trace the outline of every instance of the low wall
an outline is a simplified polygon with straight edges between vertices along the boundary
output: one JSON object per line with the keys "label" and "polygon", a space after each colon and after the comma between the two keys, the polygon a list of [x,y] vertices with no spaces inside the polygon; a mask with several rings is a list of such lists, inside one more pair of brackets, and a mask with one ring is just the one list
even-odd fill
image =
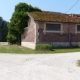
{"label": "low wall", "polygon": [[27,47],[28,48],[35,49],[35,43],[33,42],[21,42],[21,46]]}
{"label": "low wall", "polygon": [[8,42],[0,42],[0,45],[8,45]]}
{"label": "low wall", "polygon": [[[50,44],[54,47],[56,48],[57,47],[70,47],[70,43],[68,42],[43,42],[39,43],[36,43],[38,44]],[[35,43],[31,42],[21,42],[21,46],[27,47],[28,48],[35,49],[35,46],[37,45]],[[73,47],[77,47],[78,46],[78,42],[71,42],[71,43]]]}
{"label": "low wall", "polygon": [[[54,47],[70,47],[70,42],[55,42],[51,43],[53,46]],[[71,42],[71,44],[73,47],[77,47],[78,46],[78,42]]]}

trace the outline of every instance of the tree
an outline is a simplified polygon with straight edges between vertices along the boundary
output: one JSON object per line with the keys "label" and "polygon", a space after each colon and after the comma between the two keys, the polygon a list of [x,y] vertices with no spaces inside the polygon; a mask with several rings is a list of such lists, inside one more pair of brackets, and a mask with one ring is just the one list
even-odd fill
{"label": "tree", "polygon": [[2,19],[4,18],[0,17],[0,42],[6,42],[8,40],[6,38],[8,30],[7,28],[7,24],[8,22]]}
{"label": "tree", "polygon": [[40,11],[42,10],[37,7],[31,7],[33,6],[26,4],[28,3],[20,3],[15,6],[15,11],[22,12],[20,11],[29,12],[36,11]]}
{"label": "tree", "polygon": [[28,3],[20,3],[16,5],[15,8],[14,13],[13,13],[9,23],[8,24],[8,33],[7,38],[8,42],[13,44],[16,43],[20,44],[21,40],[21,34],[23,33],[24,29],[24,27],[27,27],[27,23],[28,17],[26,12],[37,11],[42,11],[40,9],[36,7],[31,7],[33,6],[26,4]]}
{"label": "tree", "polygon": [[12,21],[8,24],[8,28],[12,30],[14,30],[20,33],[20,35],[23,31],[24,27],[28,26],[27,25],[27,13],[22,11],[20,12],[16,12],[18,11],[14,12],[10,21]]}

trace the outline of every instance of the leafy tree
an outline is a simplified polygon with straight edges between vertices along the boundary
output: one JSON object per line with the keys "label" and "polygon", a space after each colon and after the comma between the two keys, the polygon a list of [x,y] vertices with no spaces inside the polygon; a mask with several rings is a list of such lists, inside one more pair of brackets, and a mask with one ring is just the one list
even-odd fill
{"label": "leafy tree", "polygon": [[24,12],[29,11],[29,5],[26,3],[20,3],[15,6],[15,11],[21,12],[22,10]]}
{"label": "leafy tree", "polygon": [[8,22],[2,19],[4,18],[0,17],[0,42],[4,42],[7,41],[6,38],[8,30],[7,28],[7,24]]}
{"label": "leafy tree", "polygon": [[16,5],[15,8],[14,13],[13,13],[9,23],[8,24],[8,31],[7,40],[8,42],[13,44],[16,43],[20,44],[21,40],[21,34],[23,33],[24,29],[24,27],[27,27],[27,23],[28,17],[26,12],[37,11],[42,11],[40,9],[36,7],[31,7],[33,6],[26,4],[28,3],[20,3]]}
{"label": "leafy tree", "polygon": [[15,6],[15,11],[22,12],[20,11],[29,12],[36,11],[40,11],[42,10],[37,7],[31,7],[33,6],[26,4],[28,3],[20,3]]}
{"label": "leafy tree", "polygon": [[16,12],[18,11],[14,12],[12,17],[10,21],[12,21],[8,24],[8,28],[12,30],[14,30],[20,33],[20,35],[23,31],[24,27],[28,26],[27,25],[27,13],[22,11],[20,12]]}

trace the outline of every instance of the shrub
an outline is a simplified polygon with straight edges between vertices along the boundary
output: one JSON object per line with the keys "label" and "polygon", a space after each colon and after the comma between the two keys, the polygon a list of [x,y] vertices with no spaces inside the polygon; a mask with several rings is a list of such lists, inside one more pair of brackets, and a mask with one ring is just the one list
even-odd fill
{"label": "shrub", "polygon": [[77,64],[80,68],[80,60],[79,61],[78,59]]}
{"label": "shrub", "polygon": [[52,51],[53,50],[51,45],[49,44],[36,44],[36,51]]}

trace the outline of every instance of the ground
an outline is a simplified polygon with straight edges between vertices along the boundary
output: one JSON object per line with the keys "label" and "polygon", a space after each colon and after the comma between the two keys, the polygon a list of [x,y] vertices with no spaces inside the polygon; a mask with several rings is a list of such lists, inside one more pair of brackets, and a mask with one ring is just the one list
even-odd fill
{"label": "ground", "polygon": [[65,53],[60,54],[62,53],[58,54],[59,53],[55,54],[8,54],[0,53],[0,80],[80,80],[80,67],[78,67],[76,63],[77,63],[77,60],[80,60],[80,52],[77,52],[73,53],[67,53],[63,54]]}

